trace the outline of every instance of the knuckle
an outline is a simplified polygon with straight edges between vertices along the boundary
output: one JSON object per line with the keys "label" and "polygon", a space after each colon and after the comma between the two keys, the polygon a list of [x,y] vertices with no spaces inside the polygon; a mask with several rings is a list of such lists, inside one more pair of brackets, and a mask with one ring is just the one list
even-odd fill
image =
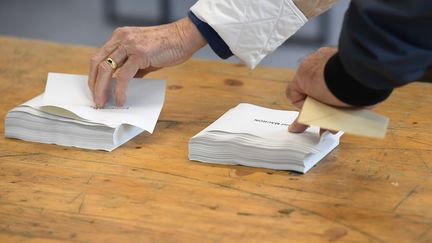
{"label": "knuckle", "polygon": [[119,71],[116,75],[117,83],[123,83],[126,78],[126,76],[123,72]]}
{"label": "knuckle", "polygon": [[133,28],[131,27],[120,27],[116,29],[115,29],[113,33],[113,35],[117,37],[123,41],[121,42],[130,42],[134,41],[133,34]]}
{"label": "knuckle", "polygon": [[127,31],[127,27],[120,27],[116,28],[113,32],[113,35],[119,36],[124,35]]}
{"label": "knuckle", "polygon": [[133,35],[134,34],[128,33],[124,35],[123,34],[122,41],[122,42],[130,45],[131,44],[135,43],[135,39]]}
{"label": "knuckle", "polygon": [[98,64],[99,59],[97,55],[96,54],[92,56],[91,56],[90,60],[90,64],[93,66],[99,65]]}
{"label": "knuckle", "polygon": [[337,51],[337,49],[333,47],[325,46],[327,47],[322,47],[318,49],[318,53],[319,52],[323,54],[328,54],[333,53]]}
{"label": "knuckle", "polygon": [[323,52],[327,52],[333,50],[333,48],[325,46],[326,47],[322,47],[318,49],[318,51]]}
{"label": "knuckle", "polygon": [[120,34],[121,30],[122,32],[121,27],[117,27],[119,28],[115,28],[113,32],[113,35],[117,35]]}
{"label": "knuckle", "polygon": [[317,50],[320,51],[325,51],[329,48],[327,47],[321,47]]}
{"label": "knuckle", "polygon": [[125,45],[124,44],[120,44],[117,49],[119,50],[117,51],[120,51],[124,56],[128,56],[128,51]]}

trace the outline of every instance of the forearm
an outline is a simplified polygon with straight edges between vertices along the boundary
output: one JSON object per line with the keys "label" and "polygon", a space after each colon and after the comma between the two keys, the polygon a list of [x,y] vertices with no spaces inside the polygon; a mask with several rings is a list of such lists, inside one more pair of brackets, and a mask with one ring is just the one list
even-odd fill
{"label": "forearm", "polygon": [[207,44],[207,41],[201,33],[200,31],[190,18],[186,17],[185,17],[173,23],[176,27],[179,37],[180,35],[181,43],[181,49],[187,52],[191,55],[192,55]]}

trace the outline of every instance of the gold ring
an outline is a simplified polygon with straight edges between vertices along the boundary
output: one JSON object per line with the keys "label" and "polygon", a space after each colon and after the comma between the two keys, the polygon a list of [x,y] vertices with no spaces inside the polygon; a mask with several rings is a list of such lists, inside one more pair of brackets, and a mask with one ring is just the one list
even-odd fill
{"label": "gold ring", "polygon": [[106,60],[107,63],[109,64],[113,71],[115,71],[117,68],[117,63],[110,57],[109,56]]}

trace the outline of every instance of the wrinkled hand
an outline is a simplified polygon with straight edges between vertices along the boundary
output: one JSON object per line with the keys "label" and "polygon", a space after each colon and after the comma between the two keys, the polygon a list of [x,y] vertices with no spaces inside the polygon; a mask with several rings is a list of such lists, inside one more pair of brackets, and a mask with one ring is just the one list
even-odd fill
{"label": "wrinkled hand", "polygon": [[[324,78],[324,68],[328,60],[337,52],[337,48],[329,47],[324,47],[319,49],[305,58],[300,65],[292,81],[287,87],[286,94],[296,108],[301,109],[307,96],[310,96],[323,103],[334,106],[341,107],[349,107],[351,106],[336,98],[330,91],[326,85]],[[300,123],[296,119],[289,127],[289,132],[302,132],[308,128],[308,126]]]}
{"label": "wrinkled hand", "polygon": [[[97,107],[103,107],[107,101],[111,77],[114,77],[116,81],[114,92],[117,107],[124,105],[126,98],[126,90],[128,85],[128,81],[135,76],[143,76],[152,71],[165,67],[176,65],[184,62],[188,59],[199,49],[208,43],[204,39],[189,18],[184,18],[176,22],[164,25],[151,27],[124,27],[116,29],[109,41],[102,46],[91,59],[90,64],[90,70],[88,83],[89,87],[92,92],[94,101]],[[118,68],[114,71],[106,61],[108,57],[112,58],[117,64]]]}

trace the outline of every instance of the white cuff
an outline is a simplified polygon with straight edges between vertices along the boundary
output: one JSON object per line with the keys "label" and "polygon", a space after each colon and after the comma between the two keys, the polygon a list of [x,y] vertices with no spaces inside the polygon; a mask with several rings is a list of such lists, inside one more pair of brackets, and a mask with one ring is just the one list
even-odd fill
{"label": "white cuff", "polygon": [[207,23],[216,31],[229,47],[231,51],[251,69],[257,66],[264,57],[271,53],[308,21],[304,15],[291,0],[200,0],[189,9],[201,20]]}

